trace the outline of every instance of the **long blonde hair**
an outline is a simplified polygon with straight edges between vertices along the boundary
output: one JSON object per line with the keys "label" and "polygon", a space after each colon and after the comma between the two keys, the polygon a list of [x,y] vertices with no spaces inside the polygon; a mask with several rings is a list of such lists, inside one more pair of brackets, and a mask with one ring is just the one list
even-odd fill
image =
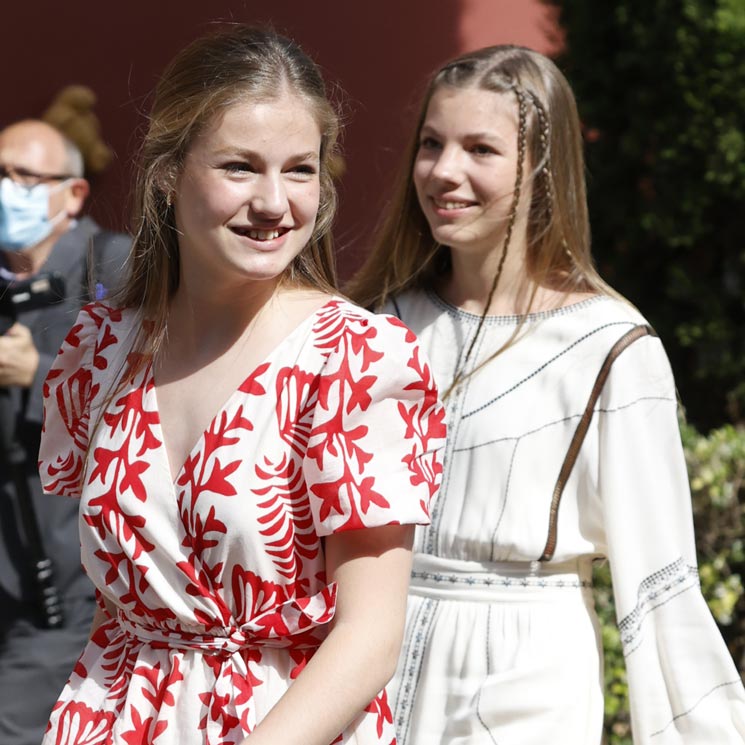
{"label": "long blonde hair", "polygon": [[449,270],[449,249],[434,240],[417,198],[412,178],[421,130],[432,95],[442,87],[473,88],[516,96],[520,119],[518,125],[518,162],[512,212],[501,259],[505,257],[519,202],[523,167],[528,162],[532,168],[532,183],[527,230],[527,272],[534,285],[568,291],[592,291],[607,294],[617,294],[598,276],[590,252],[590,235],[586,199],[582,137],[575,99],[565,78],[552,61],[531,49],[509,45],[498,45],[468,53],[447,63],[435,73],[424,95],[415,131],[406,149],[394,191],[372,249],[361,269],[346,288],[348,294],[363,306],[379,308],[391,297],[410,287],[429,288]]}
{"label": "long blonde hair", "polygon": [[148,128],[142,145],[137,169],[133,215],[133,243],[127,281],[113,302],[121,307],[136,308],[146,322],[135,343],[139,359],[145,360],[157,350],[164,336],[169,303],[179,284],[179,246],[170,194],[192,142],[214,119],[231,106],[247,100],[257,102],[272,100],[286,87],[306,101],[321,129],[320,171],[320,205],[311,241],[286,270],[285,280],[333,292],[336,281],[332,240],[330,230],[337,204],[334,174],[338,158],[339,119],[327,96],[324,81],[318,68],[296,43],[273,32],[241,25],[234,25],[191,42],[170,62],[157,85]]}

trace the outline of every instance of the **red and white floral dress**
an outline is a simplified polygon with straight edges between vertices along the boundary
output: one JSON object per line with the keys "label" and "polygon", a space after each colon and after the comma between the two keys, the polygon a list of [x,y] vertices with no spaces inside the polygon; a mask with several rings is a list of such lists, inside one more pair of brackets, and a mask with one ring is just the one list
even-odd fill
{"label": "red and white floral dress", "polygon": [[[338,531],[394,524],[427,524],[429,503],[439,486],[445,429],[434,382],[413,334],[394,318],[370,314],[340,299],[332,299],[297,328],[252,372],[219,410],[172,482],[160,425],[152,367],[148,364],[113,398],[109,394],[131,359],[131,340],[139,322],[136,314],[93,303],[82,310],[49,374],[45,392],[45,425],[40,455],[41,478],[47,493],[79,498],[82,564],[102,595],[116,607],[118,615],[102,625],[86,647],[52,713],[44,745],[235,745],[248,735],[290,685],[322,641],[334,612],[336,588],[325,576],[322,537]],[[383,690],[335,742],[363,745],[396,742],[390,708]]]}

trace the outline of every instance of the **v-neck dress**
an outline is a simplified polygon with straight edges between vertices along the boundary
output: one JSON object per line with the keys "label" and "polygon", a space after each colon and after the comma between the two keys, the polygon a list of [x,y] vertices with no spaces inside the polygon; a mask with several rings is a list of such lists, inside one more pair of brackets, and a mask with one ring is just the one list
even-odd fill
{"label": "v-neck dress", "polygon": [[[172,481],[159,420],[152,367],[148,363],[121,389],[116,385],[132,361],[132,340],[140,322],[135,312],[96,304],[84,308],[62,347],[45,385],[45,421],[40,457],[41,478],[47,493],[80,498],[81,563],[103,597],[116,608],[116,615],[101,626],[87,645],[52,713],[44,745],[236,745],[250,733],[289,686],[324,639],[335,609],[336,587],[326,579],[322,538],[336,532],[394,524],[427,524],[429,503],[441,481],[440,451],[444,442],[444,414],[429,370],[412,333],[395,318],[372,315],[336,297],[300,324],[245,380],[216,414]],[[334,742],[374,745],[395,743],[391,712],[384,690]]]}
{"label": "v-neck dress", "polygon": [[[591,562],[603,556],[610,560],[620,632],[628,676],[634,745],[743,745],[745,741],[745,689],[699,588],[689,486],[678,426],[675,384],[660,338],[648,335],[634,342],[614,361],[559,506],[556,551],[551,561],[539,562],[547,542],[553,492],[564,458],[607,353],[626,332],[647,322],[631,305],[609,297],[596,296],[570,306],[522,317],[488,316],[466,368],[472,370],[519,335],[516,341],[456,388],[446,401],[448,434],[442,487],[433,503],[431,524],[416,529],[414,564],[402,656],[390,695],[400,745],[599,745],[603,733],[602,635],[592,603]],[[479,326],[479,317],[454,308],[429,291],[404,292],[390,308],[418,335],[441,391],[447,390]]]}

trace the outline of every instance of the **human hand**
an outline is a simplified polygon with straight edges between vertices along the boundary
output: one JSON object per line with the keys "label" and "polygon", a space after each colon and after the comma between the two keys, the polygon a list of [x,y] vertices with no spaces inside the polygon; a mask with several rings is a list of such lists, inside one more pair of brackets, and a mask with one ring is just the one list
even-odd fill
{"label": "human hand", "polygon": [[39,354],[34,344],[29,328],[19,323],[15,323],[0,339],[0,387],[15,385],[27,388],[31,386],[39,365]]}

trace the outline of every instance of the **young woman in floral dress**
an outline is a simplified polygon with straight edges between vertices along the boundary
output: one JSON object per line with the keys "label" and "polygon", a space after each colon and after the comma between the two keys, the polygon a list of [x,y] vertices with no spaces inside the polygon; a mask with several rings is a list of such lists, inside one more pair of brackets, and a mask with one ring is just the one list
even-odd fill
{"label": "young woman in floral dress", "polygon": [[396,739],[384,686],[394,671],[404,619],[413,525],[424,524],[441,475],[438,453],[444,439],[443,412],[427,365],[411,333],[397,319],[374,316],[335,296],[329,228],[336,204],[332,176],[338,124],[317,68],[294,43],[270,33],[237,26],[190,44],[167,68],[157,89],[138,170],[136,230],[128,280],[118,299],[85,307],[68,336],[46,382],[45,431],[39,460],[47,492],[79,498],[82,562],[100,593],[101,609],[88,644],[52,713],[44,745],[239,745],[326,745],[330,742],[389,745]]}

